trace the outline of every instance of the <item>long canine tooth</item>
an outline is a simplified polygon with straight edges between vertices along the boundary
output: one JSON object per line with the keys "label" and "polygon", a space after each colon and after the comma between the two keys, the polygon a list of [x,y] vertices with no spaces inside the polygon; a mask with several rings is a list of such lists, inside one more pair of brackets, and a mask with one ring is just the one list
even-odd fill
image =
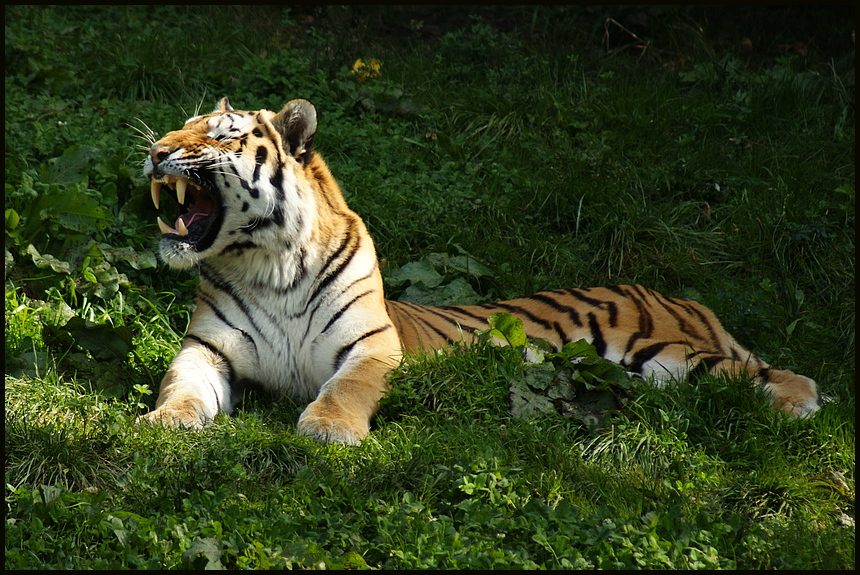
{"label": "long canine tooth", "polygon": [[175,186],[177,194],[178,203],[182,206],[185,202],[186,190],[188,185],[188,181],[184,179],[180,178],[176,180]]}
{"label": "long canine tooth", "polygon": [[186,226],[181,218],[178,218],[176,222],[177,229],[178,231],[178,235],[183,236],[189,235],[188,234],[188,230]]}
{"label": "long canine tooth", "polygon": [[156,209],[160,208],[159,207],[160,201],[160,191],[163,183],[152,180],[151,185],[151,196]]}
{"label": "long canine tooth", "polygon": [[174,234],[178,232],[167,225],[157,216],[157,220],[159,228],[163,234]]}

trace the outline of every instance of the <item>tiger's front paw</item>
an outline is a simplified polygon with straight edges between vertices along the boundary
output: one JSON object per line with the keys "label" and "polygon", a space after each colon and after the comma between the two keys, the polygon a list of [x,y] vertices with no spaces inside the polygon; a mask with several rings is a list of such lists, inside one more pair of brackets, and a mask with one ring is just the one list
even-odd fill
{"label": "tiger's front paw", "polygon": [[297,428],[298,432],[310,436],[327,443],[338,443],[350,445],[359,445],[369,431],[369,423],[365,418],[353,416],[341,409],[326,405],[316,400],[308,406],[299,418]]}
{"label": "tiger's front paw", "polygon": [[167,427],[176,427],[194,429],[202,429],[205,419],[201,414],[201,412],[193,402],[189,401],[176,404],[164,405],[150,412],[139,417],[137,421],[142,421]]}

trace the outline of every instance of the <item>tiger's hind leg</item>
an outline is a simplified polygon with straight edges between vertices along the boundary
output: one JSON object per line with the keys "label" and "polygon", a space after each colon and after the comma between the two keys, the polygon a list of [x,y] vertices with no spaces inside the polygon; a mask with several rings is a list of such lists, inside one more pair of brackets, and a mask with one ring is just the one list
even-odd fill
{"label": "tiger's hind leg", "polygon": [[772,407],[794,417],[807,417],[819,409],[820,401],[816,383],[812,379],[788,370],[781,370],[773,369],[764,362],[754,356],[750,356],[749,361],[740,361],[725,357],[714,356],[701,358],[708,366],[708,371],[713,374],[724,372],[734,378],[747,376],[755,383],[761,385],[765,392],[770,396]]}

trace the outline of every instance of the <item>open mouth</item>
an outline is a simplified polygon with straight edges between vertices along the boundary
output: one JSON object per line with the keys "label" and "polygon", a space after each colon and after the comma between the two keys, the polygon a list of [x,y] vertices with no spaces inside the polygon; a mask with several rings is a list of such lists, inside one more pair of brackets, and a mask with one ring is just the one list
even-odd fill
{"label": "open mouth", "polygon": [[[155,207],[159,209],[162,189],[166,186],[175,198],[179,206],[179,214],[172,227],[168,225],[158,218],[158,225],[163,235],[175,240],[185,241],[197,245],[198,249],[206,249],[217,234],[221,219],[221,211],[216,195],[188,179],[170,174],[151,178],[151,194]],[[208,245],[200,246],[201,242]]]}

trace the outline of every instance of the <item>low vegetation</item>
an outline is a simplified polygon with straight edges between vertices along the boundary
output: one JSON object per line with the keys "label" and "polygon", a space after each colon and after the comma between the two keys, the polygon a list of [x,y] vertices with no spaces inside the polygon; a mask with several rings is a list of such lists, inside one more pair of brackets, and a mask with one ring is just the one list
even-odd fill
{"label": "low vegetation", "polygon": [[[382,8],[6,7],[5,315],[5,564],[7,568],[797,568],[854,569],[854,312],[855,136],[852,9],[640,7]],[[323,446],[294,432],[302,406],[282,397],[250,393],[234,416],[222,416],[200,433],[133,425],[153,405],[158,382],[176,351],[193,307],[194,273],[169,272],[155,257],[156,215],[140,172],[146,132],[165,133],[226,94],[236,108],[278,110],[291,98],[311,99],[321,114],[316,144],[377,242],[389,298],[440,304],[492,301],[546,289],[634,282],[708,304],[739,340],[771,363],[815,378],[828,400],[813,418],[793,421],[769,410],[750,383],[713,377],[664,389],[629,383],[623,373],[588,356],[580,371],[560,374],[552,363],[524,364],[517,349],[482,344],[404,360],[368,439],[359,447]],[[590,410],[538,399],[561,379],[595,394]]]}

